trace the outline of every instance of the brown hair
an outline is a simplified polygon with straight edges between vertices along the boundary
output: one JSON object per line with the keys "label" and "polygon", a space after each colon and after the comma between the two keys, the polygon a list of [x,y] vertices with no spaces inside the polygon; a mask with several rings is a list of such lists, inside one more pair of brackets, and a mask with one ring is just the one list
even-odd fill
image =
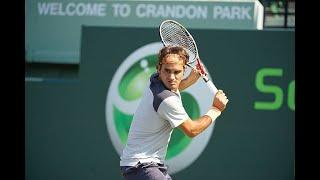
{"label": "brown hair", "polygon": [[183,47],[179,46],[166,46],[159,51],[158,58],[157,68],[160,69],[162,62],[169,54],[175,54],[179,55],[182,60],[184,61],[184,64],[185,66],[189,59],[189,56],[187,52]]}

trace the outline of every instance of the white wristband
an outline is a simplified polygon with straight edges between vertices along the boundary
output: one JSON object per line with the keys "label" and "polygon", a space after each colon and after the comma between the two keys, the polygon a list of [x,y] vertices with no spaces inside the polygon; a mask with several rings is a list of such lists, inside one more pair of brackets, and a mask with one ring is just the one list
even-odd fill
{"label": "white wristband", "polygon": [[209,116],[212,120],[213,122],[219,115],[220,117],[221,111],[216,108],[213,108],[209,109],[209,110],[205,115]]}

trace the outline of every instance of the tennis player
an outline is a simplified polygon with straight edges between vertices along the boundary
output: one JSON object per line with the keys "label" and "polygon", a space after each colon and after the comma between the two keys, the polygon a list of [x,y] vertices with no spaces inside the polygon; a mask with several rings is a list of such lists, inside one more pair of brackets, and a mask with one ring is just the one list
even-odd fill
{"label": "tennis player", "polygon": [[183,48],[175,46],[176,47],[165,47],[160,50],[158,57],[157,72],[150,77],[150,82],[134,115],[129,132],[127,143],[120,158],[120,169],[125,180],[167,180],[172,179],[168,173],[167,168],[164,163],[171,134],[174,128],[179,127],[188,137],[195,137],[205,130],[221,113],[225,108],[228,100],[223,91],[219,90],[214,99],[212,107],[208,107],[208,112],[204,115],[195,120],[191,120],[184,108],[181,100],[180,91],[192,85],[198,80],[200,76],[196,69],[192,71],[187,78],[183,79],[187,60],[189,59],[189,55]]}

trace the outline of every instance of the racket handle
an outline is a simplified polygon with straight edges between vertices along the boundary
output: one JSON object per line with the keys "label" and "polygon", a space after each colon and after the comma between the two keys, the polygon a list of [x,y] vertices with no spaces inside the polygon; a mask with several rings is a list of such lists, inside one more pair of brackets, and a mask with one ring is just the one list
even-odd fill
{"label": "racket handle", "polygon": [[210,90],[213,94],[215,96],[218,91],[218,90],[211,80],[209,78],[205,77],[203,78],[206,84]]}
{"label": "racket handle", "polygon": [[218,91],[218,90],[211,80],[207,81],[206,83],[210,90],[215,96],[216,94]]}

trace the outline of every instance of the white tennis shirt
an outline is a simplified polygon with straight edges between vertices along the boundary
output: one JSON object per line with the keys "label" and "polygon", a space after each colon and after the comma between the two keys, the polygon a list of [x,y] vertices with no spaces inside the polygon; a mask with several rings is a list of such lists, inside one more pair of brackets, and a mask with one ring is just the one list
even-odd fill
{"label": "white tennis shirt", "polygon": [[139,161],[143,163],[147,162],[164,163],[167,149],[173,129],[189,118],[182,104],[180,92],[174,92],[166,89],[162,82],[158,79],[159,75],[156,73],[150,77],[150,84],[146,89],[139,105],[134,115],[130,128],[126,145],[120,158],[120,166],[135,166]]}

